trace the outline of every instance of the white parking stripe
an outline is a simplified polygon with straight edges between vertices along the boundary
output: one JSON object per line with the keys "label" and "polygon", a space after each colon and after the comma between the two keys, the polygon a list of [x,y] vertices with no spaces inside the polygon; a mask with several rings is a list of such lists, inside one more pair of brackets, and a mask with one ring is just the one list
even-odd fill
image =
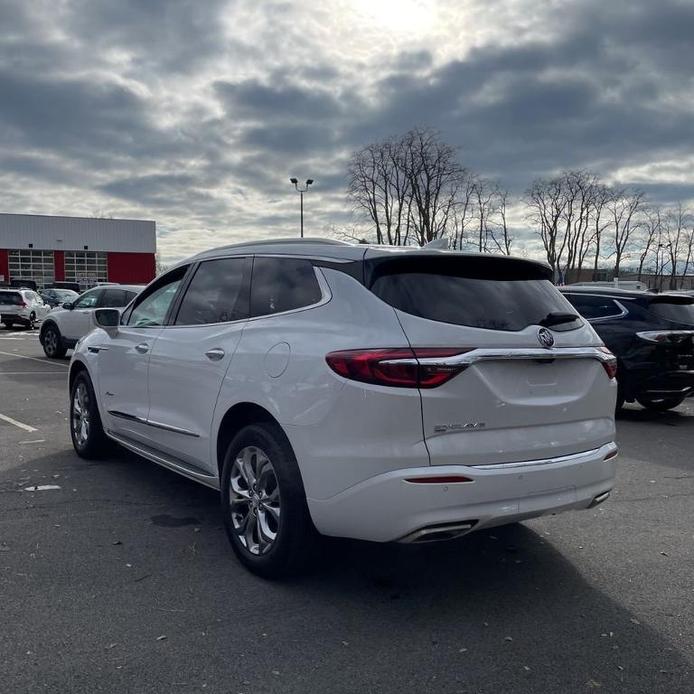
{"label": "white parking stripe", "polygon": [[28,375],[39,374],[44,375],[48,374],[53,375],[59,375],[62,377],[64,376],[63,372],[53,371],[32,371],[14,372],[10,372],[0,371],[0,376],[11,375],[13,376],[18,375]]}
{"label": "white parking stripe", "polygon": [[28,432],[34,432],[38,430],[31,426],[18,421],[6,415],[0,414],[0,420],[2,420]]}
{"label": "white parking stripe", "polygon": [[0,351],[0,354],[3,355],[33,360],[47,366],[54,366],[58,367],[69,368],[69,365],[55,362],[52,362],[47,359],[42,359],[19,354],[14,352],[10,353],[4,351]]}

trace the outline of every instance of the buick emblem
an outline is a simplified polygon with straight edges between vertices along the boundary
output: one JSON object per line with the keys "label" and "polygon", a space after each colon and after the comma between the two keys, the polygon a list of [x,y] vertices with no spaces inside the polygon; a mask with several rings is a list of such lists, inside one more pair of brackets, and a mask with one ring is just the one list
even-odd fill
{"label": "buick emblem", "polygon": [[554,346],[555,341],[553,336],[551,332],[546,328],[540,328],[538,331],[537,337],[540,344],[544,347],[549,349]]}

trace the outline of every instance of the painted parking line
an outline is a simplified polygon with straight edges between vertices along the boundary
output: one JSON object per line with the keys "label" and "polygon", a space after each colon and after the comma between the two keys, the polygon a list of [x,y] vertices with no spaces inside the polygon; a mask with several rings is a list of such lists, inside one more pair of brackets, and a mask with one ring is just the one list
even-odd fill
{"label": "painted parking line", "polygon": [[34,432],[39,430],[31,426],[18,421],[6,415],[0,414],[0,420],[4,421],[17,427],[25,431],[30,432]]}
{"label": "painted parking line", "polygon": [[12,372],[0,371],[0,376],[6,376],[29,375],[33,375],[37,374],[44,375],[59,375],[62,377],[64,376],[64,372],[56,371],[34,371]]}
{"label": "painted parking line", "polygon": [[40,363],[47,366],[52,366],[65,368],[69,368],[69,364],[64,364],[56,362],[52,362],[44,358],[44,359],[23,355],[19,354],[15,352],[10,352],[0,351],[0,355],[4,355],[14,357],[32,360]]}

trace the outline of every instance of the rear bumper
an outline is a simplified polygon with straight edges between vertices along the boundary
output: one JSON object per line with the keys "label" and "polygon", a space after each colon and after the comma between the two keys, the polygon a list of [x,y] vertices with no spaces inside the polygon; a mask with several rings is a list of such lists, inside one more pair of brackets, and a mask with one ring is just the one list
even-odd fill
{"label": "rear bumper", "polygon": [[[315,526],[322,534],[382,542],[436,539],[436,533],[429,532],[433,527],[454,525],[456,535],[470,531],[572,509],[585,509],[603,501],[614,484],[616,447],[613,442],[589,451],[540,461],[473,466],[447,465],[395,470],[370,478],[326,500],[307,499]],[[408,480],[436,475],[462,475],[472,481],[455,483],[416,483]]]}
{"label": "rear bumper", "polygon": [[680,396],[685,397],[691,395],[694,391],[694,372],[690,371],[675,371],[671,372],[665,372],[644,381],[638,395],[645,395],[653,397],[676,397]]}
{"label": "rear bumper", "polygon": [[625,372],[623,385],[626,397],[630,400],[643,396],[650,397],[684,397],[694,394],[694,371],[684,370],[670,371],[649,369],[651,370],[632,370]]}
{"label": "rear bumper", "polygon": [[13,322],[27,324],[30,322],[28,313],[26,316],[18,313],[12,313],[2,312],[0,315],[0,322]]}

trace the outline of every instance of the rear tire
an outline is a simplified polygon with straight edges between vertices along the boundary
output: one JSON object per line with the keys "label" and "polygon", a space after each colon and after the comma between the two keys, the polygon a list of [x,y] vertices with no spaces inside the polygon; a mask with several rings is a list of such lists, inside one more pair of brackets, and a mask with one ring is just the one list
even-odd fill
{"label": "rear tire", "polygon": [[62,344],[62,338],[56,325],[51,324],[45,328],[42,340],[42,344],[44,352],[48,358],[56,359],[65,357],[67,350]]}
{"label": "rear tire", "polygon": [[34,330],[36,327],[36,317],[35,313],[32,312],[30,315],[29,320],[26,327],[30,330]]}
{"label": "rear tire", "polygon": [[70,393],[70,432],[74,448],[78,455],[85,459],[98,459],[103,457],[109,452],[110,442],[104,432],[91,380],[86,371],[82,371],[74,380]]}
{"label": "rear tire", "polygon": [[317,545],[318,535],[310,518],[298,465],[290,444],[280,426],[274,423],[260,423],[244,427],[230,443],[225,456],[221,480],[221,502],[225,526],[232,548],[240,562],[252,572],[265,578],[276,579],[298,574],[306,568]]}
{"label": "rear tire", "polygon": [[658,412],[664,412],[674,408],[681,404],[685,398],[683,397],[661,398],[653,398],[641,397],[636,399],[644,408]]}

